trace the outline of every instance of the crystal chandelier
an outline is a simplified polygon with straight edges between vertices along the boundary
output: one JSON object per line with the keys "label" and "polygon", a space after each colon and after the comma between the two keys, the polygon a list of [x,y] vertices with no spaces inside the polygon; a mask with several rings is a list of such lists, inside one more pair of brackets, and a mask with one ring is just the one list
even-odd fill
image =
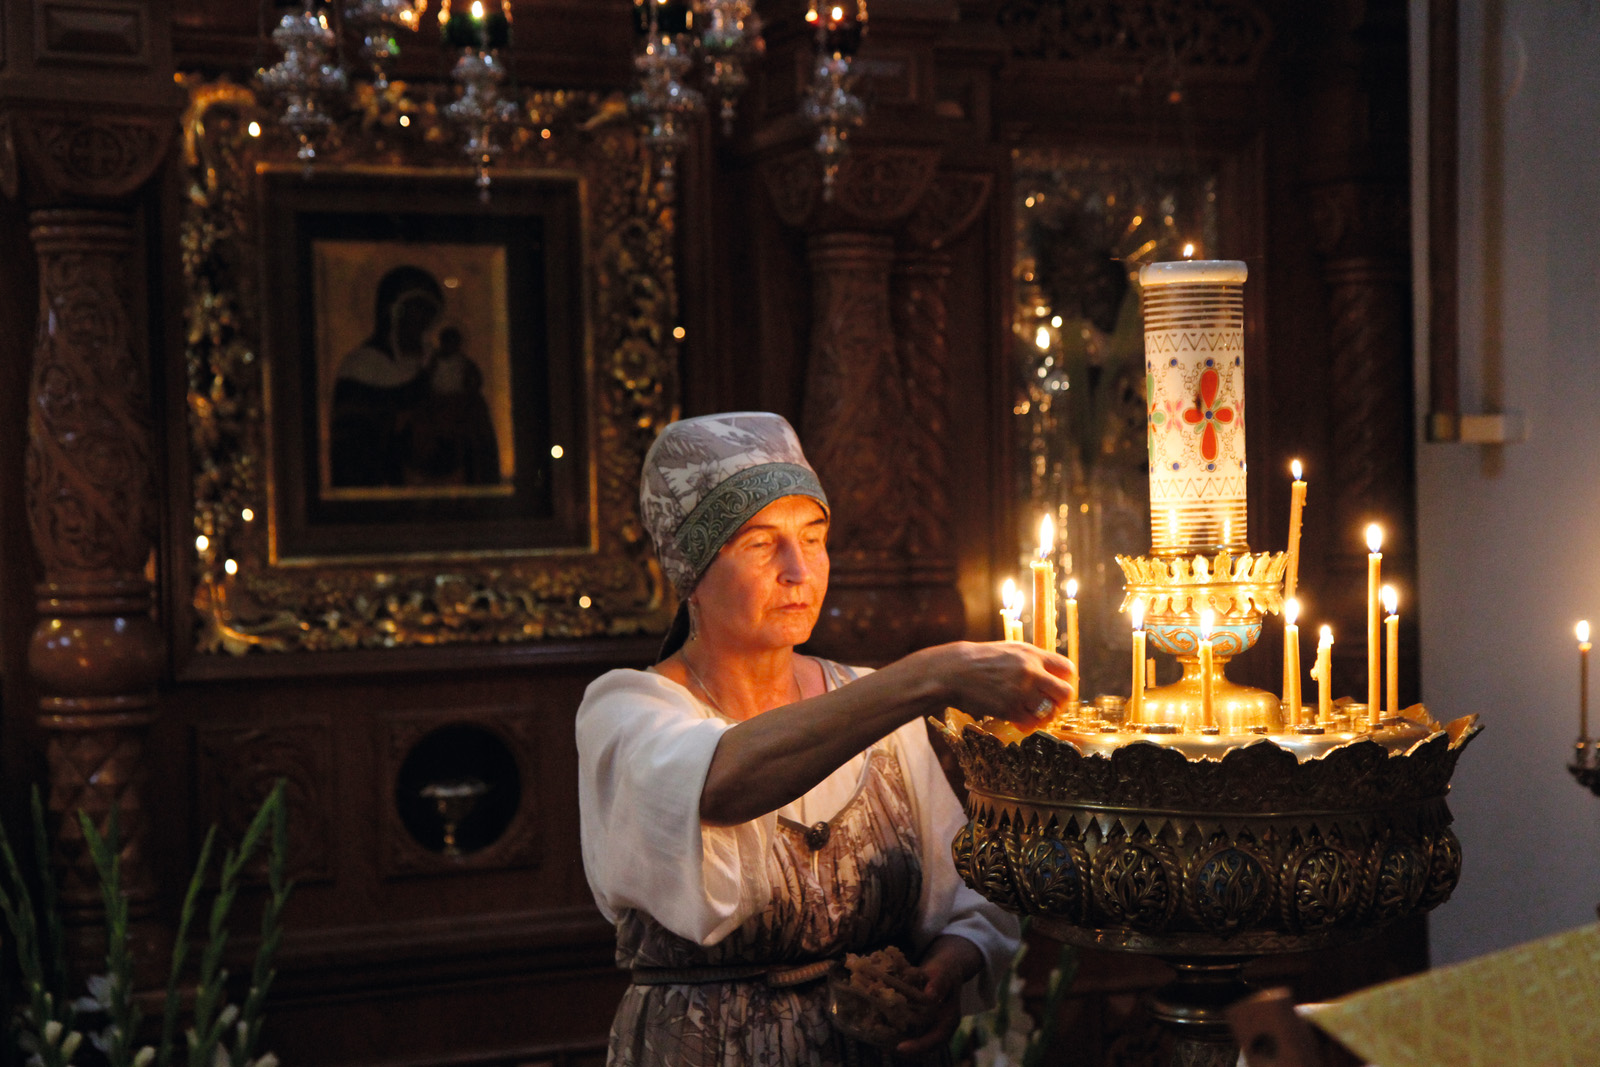
{"label": "crystal chandelier", "polygon": [[812,84],[802,104],[802,114],[819,128],[815,147],[823,162],[823,198],[830,201],[850,133],[864,121],[865,105],[853,92],[852,64],[866,30],[867,16],[866,0],[812,0],[805,20],[815,28],[816,60]]}
{"label": "crystal chandelier", "polygon": [[663,198],[671,200],[675,194],[677,160],[689,142],[688,122],[703,109],[703,96],[682,81],[694,65],[693,50],[694,9],[687,0],[636,0],[634,16],[643,46],[633,60],[641,81],[629,98],[629,107],[644,126],[642,137],[657,166],[657,177]]}
{"label": "crystal chandelier", "polygon": [[[319,0],[303,0],[300,9],[284,14],[270,36],[283,57],[257,74],[260,87],[280,100],[279,123],[291,131],[299,142],[298,158],[309,169],[316,160],[316,142],[333,124],[335,111],[353,107],[345,95],[351,83],[338,58],[342,38],[353,38],[367,74],[354,88],[362,93],[370,86],[380,105],[391,92],[390,71],[401,50],[401,38],[419,29],[429,0],[346,0],[341,10]],[[440,0],[438,15],[441,39],[456,55],[450,78],[458,85],[456,99],[441,110],[463,133],[463,153],[475,168],[477,186],[486,195],[489,184],[489,167],[502,150],[495,137],[499,128],[516,121],[517,106],[504,89],[511,75],[506,53],[511,41],[512,0]]]}
{"label": "crystal chandelier", "polygon": [[333,123],[324,103],[328,96],[343,92],[347,83],[343,69],[329,59],[338,44],[323,12],[315,10],[314,0],[305,0],[303,9],[285,14],[271,35],[273,41],[283,52],[283,59],[259,73],[259,81],[264,90],[281,98],[284,106],[279,122],[295,135],[299,145],[297,156],[303,166],[309,170],[316,158],[315,140]]}
{"label": "crystal chandelier", "polygon": [[704,85],[719,98],[721,124],[725,135],[731,134],[739,97],[748,83],[746,64],[764,51],[760,18],[754,13],[752,0],[635,0],[635,22],[640,44],[633,61],[640,81],[629,99],[630,108],[643,126],[643,141],[655,161],[661,193],[669,199],[674,195],[677,161],[689,141],[689,124],[704,108],[704,95],[684,81],[696,65],[697,51],[704,63]]}

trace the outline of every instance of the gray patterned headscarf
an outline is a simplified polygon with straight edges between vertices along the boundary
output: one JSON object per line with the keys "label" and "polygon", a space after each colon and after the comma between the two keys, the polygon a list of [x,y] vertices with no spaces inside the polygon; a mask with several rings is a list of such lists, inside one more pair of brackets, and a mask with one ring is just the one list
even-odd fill
{"label": "gray patterned headscarf", "polygon": [[667,575],[681,598],[687,598],[726,542],[754,515],[781,497],[796,495],[812,498],[828,510],[827,497],[803,453],[796,432],[782,416],[763,412],[737,412],[689,418],[669,424],[650,448],[643,465],[640,492],[641,515]]}

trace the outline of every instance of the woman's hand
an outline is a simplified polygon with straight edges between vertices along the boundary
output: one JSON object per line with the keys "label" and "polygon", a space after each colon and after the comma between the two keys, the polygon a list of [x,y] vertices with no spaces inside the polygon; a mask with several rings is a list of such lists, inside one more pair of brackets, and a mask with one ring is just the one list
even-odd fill
{"label": "woman's hand", "polygon": [[1052,715],[1057,707],[1077,697],[1077,673],[1074,663],[1062,656],[1021,642],[958,642],[927,649],[907,657],[907,662],[922,659],[924,667],[943,679],[947,693],[947,703],[976,718],[990,716],[1029,725]]}
{"label": "woman's hand", "polygon": [[927,1028],[919,1035],[902,1042],[895,1049],[896,1055],[909,1058],[923,1056],[948,1043],[960,1021],[960,991],[966,981],[977,974],[983,965],[983,957],[975,945],[959,935],[942,935],[931,942],[918,965],[926,975],[924,989],[933,1002],[927,1018]]}

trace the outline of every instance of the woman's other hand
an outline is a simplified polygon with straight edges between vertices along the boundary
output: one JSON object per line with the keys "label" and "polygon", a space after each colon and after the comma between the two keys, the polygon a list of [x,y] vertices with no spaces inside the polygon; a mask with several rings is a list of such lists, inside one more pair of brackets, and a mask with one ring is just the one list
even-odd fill
{"label": "woman's other hand", "polygon": [[1051,716],[1057,708],[1077,696],[1077,674],[1075,665],[1065,657],[1021,642],[955,642],[914,653],[906,661],[925,660],[923,666],[945,681],[946,703],[976,718],[991,716],[1030,726]]}
{"label": "woman's other hand", "polygon": [[941,935],[930,943],[918,965],[926,976],[924,989],[932,1002],[927,1018],[927,1028],[920,1034],[900,1043],[895,1049],[896,1055],[908,1058],[920,1057],[948,1044],[960,1020],[960,994],[962,986],[983,967],[983,957],[975,945],[958,935]]}

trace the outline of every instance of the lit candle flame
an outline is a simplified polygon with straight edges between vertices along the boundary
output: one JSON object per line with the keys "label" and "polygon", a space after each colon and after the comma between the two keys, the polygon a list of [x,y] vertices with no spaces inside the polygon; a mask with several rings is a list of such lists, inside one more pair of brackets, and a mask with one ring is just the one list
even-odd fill
{"label": "lit candle flame", "polygon": [[1038,555],[1040,559],[1046,559],[1051,555],[1054,545],[1054,525],[1050,517],[1047,513],[1042,519],[1040,526],[1040,535]]}
{"label": "lit candle flame", "polygon": [[1189,242],[1184,244],[1182,251],[1183,258],[1188,259],[1193,257],[1195,253],[1195,245],[1191,242]]}
{"label": "lit candle flame", "polygon": [[474,0],[471,6],[471,15],[474,20],[482,20],[484,17],[484,9],[482,0]]}
{"label": "lit candle flame", "polygon": [[1299,481],[1303,480],[1303,470],[1301,462],[1298,458],[1291,461],[1290,468],[1294,480]]}
{"label": "lit candle flame", "polygon": [[1069,578],[1065,584],[1065,589],[1066,595],[1069,600],[1075,600],[1078,592],[1079,584],[1076,578]]}
{"label": "lit candle flame", "polygon": [[1366,528],[1366,542],[1371,553],[1376,554],[1381,550],[1383,539],[1383,529],[1379,524],[1373,523]]}
{"label": "lit candle flame", "polygon": [[1210,640],[1215,620],[1215,611],[1209,607],[1202,610],[1201,615],[1200,634],[1201,640]]}
{"label": "lit candle flame", "polygon": [[1383,585],[1381,592],[1381,598],[1386,615],[1392,616],[1397,613],[1398,601],[1398,593],[1393,585]]}
{"label": "lit candle flame", "polygon": [[842,21],[844,14],[842,7],[838,6],[832,7],[831,17],[835,22]]}
{"label": "lit candle flame", "polygon": [[1129,611],[1132,621],[1132,627],[1135,631],[1142,630],[1144,623],[1145,605],[1142,600],[1135,600],[1129,607]]}
{"label": "lit candle flame", "polygon": [[1323,624],[1319,631],[1319,648],[1326,647],[1331,647],[1333,640],[1331,625]]}
{"label": "lit candle flame", "polygon": [[1036,347],[1042,350],[1047,350],[1050,346],[1051,341],[1049,331],[1047,327],[1041,325],[1037,330],[1035,338]]}
{"label": "lit candle flame", "polygon": [[1291,597],[1285,601],[1284,612],[1285,620],[1287,625],[1292,626],[1296,625],[1298,616],[1300,612],[1300,602],[1298,598]]}
{"label": "lit candle flame", "polygon": [[805,18],[807,22],[811,22],[813,23],[817,21],[819,17],[818,12],[814,9],[807,11]]}
{"label": "lit candle flame", "polygon": [[1019,614],[1021,606],[1021,596],[1016,583],[1014,579],[1008,578],[1004,583],[1002,589],[1002,601],[1003,609],[1009,614]]}
{"label": "lit candle flame", "polygon": [[1588,644],[1590,640],[1590,623],[1586,620],[1582,620],[1577,623],[1575,627],[1575,634],[1580,644]]}

